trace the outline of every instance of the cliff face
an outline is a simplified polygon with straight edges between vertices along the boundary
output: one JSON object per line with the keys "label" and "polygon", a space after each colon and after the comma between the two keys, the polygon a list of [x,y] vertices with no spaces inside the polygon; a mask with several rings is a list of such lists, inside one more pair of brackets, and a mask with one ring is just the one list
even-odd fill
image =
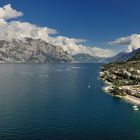
{"label": "cliff face", "polygon": [[46,42],[39,39],[35,40],[33,39],[27,38],[23,41],[19,40],[5,41],[0,41],[0,62],[3,63],[7,62],[8,63],[17,62],[21,63],[22,62],[30,62],[37,63],[54,62],[72,62],[73,60],[73,59],[68,53],[64,51],[61,47],[52,45]]}

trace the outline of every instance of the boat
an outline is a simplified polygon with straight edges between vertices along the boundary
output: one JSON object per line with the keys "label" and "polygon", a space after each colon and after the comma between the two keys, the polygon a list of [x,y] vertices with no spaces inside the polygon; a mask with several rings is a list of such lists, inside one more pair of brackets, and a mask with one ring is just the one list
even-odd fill
{"label": "boat", "polygon": [[134,108],[135,112],[136,111],[140,110],[138,108]]}
{"label": "boat", "polygon": [[89,82],[88,88],[91,88],[91,86]]}
{"label": "boat", "polygon": [[137,111],[139,110],[138,106],[134,105],[133,108],[136,112]]}
{"label": "boat", "polygon": [[133,108],[138,108],[138,106],[134,105]]}

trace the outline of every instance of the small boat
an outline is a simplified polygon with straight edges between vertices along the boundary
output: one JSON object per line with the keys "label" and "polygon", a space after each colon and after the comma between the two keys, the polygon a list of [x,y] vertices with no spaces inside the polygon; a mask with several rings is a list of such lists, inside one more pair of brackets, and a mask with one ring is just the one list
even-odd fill
{"label": "small boat", "polygon": [[91,88],[91,86],[89,82],[88,88]]}
{"label": "small boat", "polygon": [[136,111],[140,110],[138,108],[134,108],[135,112]]}
{"label": "small boat", "polygon": [[133,108],[138,108],[138,106],[134,105]]}
{"label": "small boat", "polygon": [[134,105],[133,108],[136,112],[137,111],[139,110],[138,106]]}

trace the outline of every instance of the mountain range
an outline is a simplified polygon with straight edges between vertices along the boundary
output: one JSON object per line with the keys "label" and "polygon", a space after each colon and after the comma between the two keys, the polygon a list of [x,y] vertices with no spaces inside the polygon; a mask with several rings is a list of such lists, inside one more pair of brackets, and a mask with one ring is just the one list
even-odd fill
{"label": "mountain range", "polygon": [[24,63],[28,62],[35,63],[56,62],[68,62],[87,63],[91,63],[100,62],[105,59],[103,58],[92,56],[91,56],[88,54],[77,54],[73,55],[66,51],[64,51],[63,47],[50,44],[45,41],[38,39],[25,38],[22,40],[13,39],[9,41],[3,40],[0,41],[0,63]]}
{"label": "mountain range", "polygon": [[88,55],[90,54],[78,54],[72,55],[68,52],[63,50],[64,49],[60,46],[53,45],[44,41],[40,39],[23,38],[25,39],[23,40],[16,40],[14,39],[10,41],[1,40],[0,43],[0,63],[23,63],[27,62],[36,63],[55,62],[66,62],[85,63],[102,63],[117,62],[121,62],[136,60],[140,59],[140,48],[131,52],[122,52],[112,57],[108,58],[104,58]]}
{"label": "mountain range", "polygon": [[112,57],[107,58],[103,60],[104,63],[117,62],[122,62],[136,60],[140,60],[140,48],[137,49],[131,52],[122,52]]}
{"label": "mountain range", "polygon": [[78,54],[73,56],[75,64],[76,62],[81,63],[98,63],[102,62],[105,58],[98,57],[89,55],[90,54]]}
{"label": "mountain range", "polygon": [[67,53],[67,52],[62,49],[62,47],[57,46],[53,45],[41,40],[42,39],[36,39],[26,38],[23,40],[18,40],[6,41],[4,40],[0,41],[0,62],[3,63],[17,63],[28,62],[37,63],[54,62],[73,62],[73,57]]}
{"label": "mountain range", "polygon": [[140,49],[136,49],[138,50],[134,51],[136,53],[133,55],[134,56],[130,58],[126,61],[140,61]]}

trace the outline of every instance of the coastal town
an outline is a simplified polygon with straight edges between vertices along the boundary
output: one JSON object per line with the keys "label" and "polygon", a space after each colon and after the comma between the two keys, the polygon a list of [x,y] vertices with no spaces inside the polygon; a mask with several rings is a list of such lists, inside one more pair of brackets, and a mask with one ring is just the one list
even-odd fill
{"label": "coastal town", "polygon": [[110,63],[109,64],[103,65],[101,68],[100,74],[100,78],[105,82],[106,86],[103,88],[105,92],[109,93],[112,95],[117,96],[122,98],[126,98],[129,100],[130,100],[135,103],[140,105],[140,63],[137,61],[130,61],[126,62]]}

